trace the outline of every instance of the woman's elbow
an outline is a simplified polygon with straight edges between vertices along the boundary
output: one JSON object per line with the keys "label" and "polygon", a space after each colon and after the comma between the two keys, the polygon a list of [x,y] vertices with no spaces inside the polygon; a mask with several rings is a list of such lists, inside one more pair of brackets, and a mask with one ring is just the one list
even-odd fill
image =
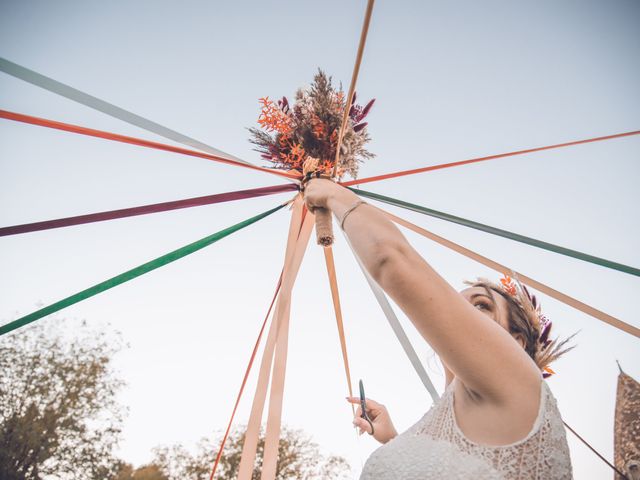
{"label": "woman's elbow", "polygon": [[407,245],[399,244],[386,244],[380,246],[368,269],[373,279],[384,289],[390,282],[394,282],[398,280],[398,275],[405,270],[411,249]]}

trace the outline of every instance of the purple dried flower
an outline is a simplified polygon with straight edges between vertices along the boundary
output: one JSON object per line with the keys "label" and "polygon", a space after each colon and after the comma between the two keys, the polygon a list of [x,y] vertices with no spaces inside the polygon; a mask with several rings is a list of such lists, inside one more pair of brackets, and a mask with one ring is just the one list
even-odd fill
{"label": "purple dried flower", "polygon": [[542,316],[540,320],[545,322],[544,323],[544,324],[541,331],[539,341],[540,343],[545,344],[548,340],[552,325],[552,322],[547,319],[545,318],[547,317]]}
{"label": "purple dried flower", "polygon": [[532,295],[524,284],[521,284],[522,289],[531,303],[534,308],[534,309],[538,310],[539,305],[538,304],[537,298],[533,295]]}
{"label": "purple dried flower", "polygon": [[374,99],[370,100],[367,104],[362,111],[361,115],[360,113],[360,118],[358,118],[358,121],[360,121],[366,117],[367,116],[375,101],[375,97]]}
{"label": "purple dried flower", "polygon": [[353,131],[357,133],[358,132],[365,128],[368,124],[368,122],[364,122],[354,126],[353,129]]}

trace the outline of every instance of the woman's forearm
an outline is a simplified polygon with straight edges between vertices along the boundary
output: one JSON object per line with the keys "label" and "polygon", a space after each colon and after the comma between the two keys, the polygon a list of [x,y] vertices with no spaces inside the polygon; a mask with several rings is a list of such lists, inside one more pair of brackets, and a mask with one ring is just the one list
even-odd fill
{"label": "woman's forearm", "polygon": [[[339,224],[344,220],[343,227],[354,249],[368,271],[379,283],[385,266],[411,248],[406,240],[397,227],[378,209],[368,204],[363,204],[351,209],[359,201],[359,197],[351,191],[337,185],[327,200],[328,207],[334,212]],[[349,213],[346,219],[344,217],[345,213]]]}

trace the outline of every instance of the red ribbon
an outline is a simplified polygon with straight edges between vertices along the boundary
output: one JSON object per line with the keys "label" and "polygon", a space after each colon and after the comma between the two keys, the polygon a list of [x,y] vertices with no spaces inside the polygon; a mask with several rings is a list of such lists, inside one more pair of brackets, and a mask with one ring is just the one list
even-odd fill
{"label": "red ribbon", "polygon": [[230,192],[212,195],[147,205],[64,218],[5,227],[0,228],[0,236],[5,236],[50,229],[103,221],[160,212],[237,200],[269,195],[289,191],[298,190],[298,186],[292,183],[282,185]]}

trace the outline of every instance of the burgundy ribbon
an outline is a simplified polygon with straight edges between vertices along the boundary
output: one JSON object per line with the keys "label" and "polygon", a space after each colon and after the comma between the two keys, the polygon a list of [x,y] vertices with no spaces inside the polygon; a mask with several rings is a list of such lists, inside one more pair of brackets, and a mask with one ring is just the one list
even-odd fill
{"label": "burgundy ribbon", "polygon": [[237,191],[173,201],[115,210],[51,220],[5,227],[0,227],[0,236],[5,236],[50,229],[103,221],[179,209],[245,199],[298,190],[298,186],[292,183],[288,184]]}

